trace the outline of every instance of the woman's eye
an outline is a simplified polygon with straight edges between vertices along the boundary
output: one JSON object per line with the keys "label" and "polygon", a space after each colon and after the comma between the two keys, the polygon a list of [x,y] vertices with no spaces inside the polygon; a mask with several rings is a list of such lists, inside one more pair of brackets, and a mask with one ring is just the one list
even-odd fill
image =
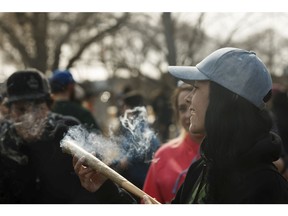
{"label": "woman's eye", "polygon": [[187,111],[187,107],[185,106],[181,106],[183,107],[179,107],[179,112],[183,113]]}

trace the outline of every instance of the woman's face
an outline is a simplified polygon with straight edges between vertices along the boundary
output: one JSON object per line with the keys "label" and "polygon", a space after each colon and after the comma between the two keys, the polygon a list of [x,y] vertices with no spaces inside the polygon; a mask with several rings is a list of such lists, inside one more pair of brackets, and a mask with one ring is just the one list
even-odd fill
{"label": "woman's face", "polygon": [[188,90],[184,90],[180,92],[178,96],[178,111],[179,121],[181,125],[187,132],[189,131],[190,121],[190,112],[189,108],[190,104],[185,100],[186,96],[191,92]]}
{"label": "woman's face", "polygon": [[189,97],[191,98],[186,101],[191,101],[190,108],[189,106],[190,114],[190,124],[189,131],[193,134],[205,134],[205,118],[206,112],[209,102],[209,96],[210,82],[208,81],[195,81],[193,91],[186,97],[190,98]]}

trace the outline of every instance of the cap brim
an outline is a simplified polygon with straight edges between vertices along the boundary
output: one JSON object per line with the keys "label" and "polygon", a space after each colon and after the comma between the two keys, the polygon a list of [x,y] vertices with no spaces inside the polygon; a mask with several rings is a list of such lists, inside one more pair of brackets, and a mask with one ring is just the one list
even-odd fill
{"label": "cap brim", "polygon": [[12,96],[8,97],[7,103],[13,103],[18,101],[29,100],[38,100],[47,98],[47,94],[41,93],[37,94],[22,95]]}
{"label": "cap brim", "polygon": [[202,73],[197,67],[191,66],[168,66],[168,72],[173,76],[183,81],[184,82],[191,84],[193,81],[198,80],[210,80],[207,76]]}

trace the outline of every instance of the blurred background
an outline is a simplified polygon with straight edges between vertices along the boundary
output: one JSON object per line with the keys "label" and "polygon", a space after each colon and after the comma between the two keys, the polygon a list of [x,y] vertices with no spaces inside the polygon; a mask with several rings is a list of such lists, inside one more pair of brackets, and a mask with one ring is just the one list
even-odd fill
{"label": "blurred background", "polygon": [[2,86],[8,76],[16,70],[26,68],[37,68],[50,78],[54,69],[69,69],[81,88],[78,95],[83,103],[92,113],[104,130],[108,130],[110,126],[114,124],[119,111],[119,98],[128,90],[139,90],[144,94],[149,114],[149,121],[157,127],[159,135],[163,134],[162,141],[175,136],[176,130],[171,114],[170,95],[178,82],[167,73],[167,65],[195,65],[211,52],[221,47],[232,46],[255,51],[265,63],[273,76],[273,82],[279,83],[287,88],[288,82],[288,31],[286,27],[288,23],[288,13],[270,13],[266,12],[250,13],[223,13],[207,12],[179,13],[173,12],[157,13],[119,12],[115,13],[101,12],[90,13],[74,12],[61,13],[57,12],[45,13],[14,13],[2,12],[0,16],[0,82]]}

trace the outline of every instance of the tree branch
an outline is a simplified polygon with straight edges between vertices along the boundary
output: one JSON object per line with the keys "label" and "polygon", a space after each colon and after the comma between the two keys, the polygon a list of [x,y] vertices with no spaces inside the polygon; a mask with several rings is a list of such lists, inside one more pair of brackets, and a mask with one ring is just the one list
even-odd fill
{"label": "tree branch", "polygon": [[47,71],[47,62],[48,52],[46,42],[47,35],[48,21],[48,14],[46,13],[34,13],[32,18],[31,21],[31,25],[32,33],[35,44],[35,54],[33,64],[32,66],[38,69],[43,72]]}
{"label": "tree branch", "polygon": [[11,28],[3,22],[0,19],[0,29],[1,29],[6,33],[8,37],[7,37],[13,47],[17,50],[18,50],[23,60],[23,62],[29,65],[32,61],[32,59],[29,55],[27,51],[25,46],[21,43],[19,39],[16,35],[12,28]]}
{"label": "tree branch", "polygon": [[60,38],[55,47],[54,52],[54,58],[52,66],[52,70],[54,70],[58,68],[59,66],[61,50],[62,45],[67,41],[68,41],[72,33],[75,31],[84,24],[85,24],[88,19],[89,18],[90,18],[92,14],[90,13],[86,13],[82,15],[81,18],[77,19],[78,20],[71,25],[70,24],[68,31]]}
{"label": "tree branch", "polygon": [[78,60],[87,47],[88,47],[93,43],[102,39],[108,34],[111,34],[118,30],[125,21],[130,17],[129,13],[125,13],[120,19],[118,19],[117,23],[114,25],[96,35],[85,42],[82,45],[76,53],[70,60],[67,66],[65,67],[68,69]]}

